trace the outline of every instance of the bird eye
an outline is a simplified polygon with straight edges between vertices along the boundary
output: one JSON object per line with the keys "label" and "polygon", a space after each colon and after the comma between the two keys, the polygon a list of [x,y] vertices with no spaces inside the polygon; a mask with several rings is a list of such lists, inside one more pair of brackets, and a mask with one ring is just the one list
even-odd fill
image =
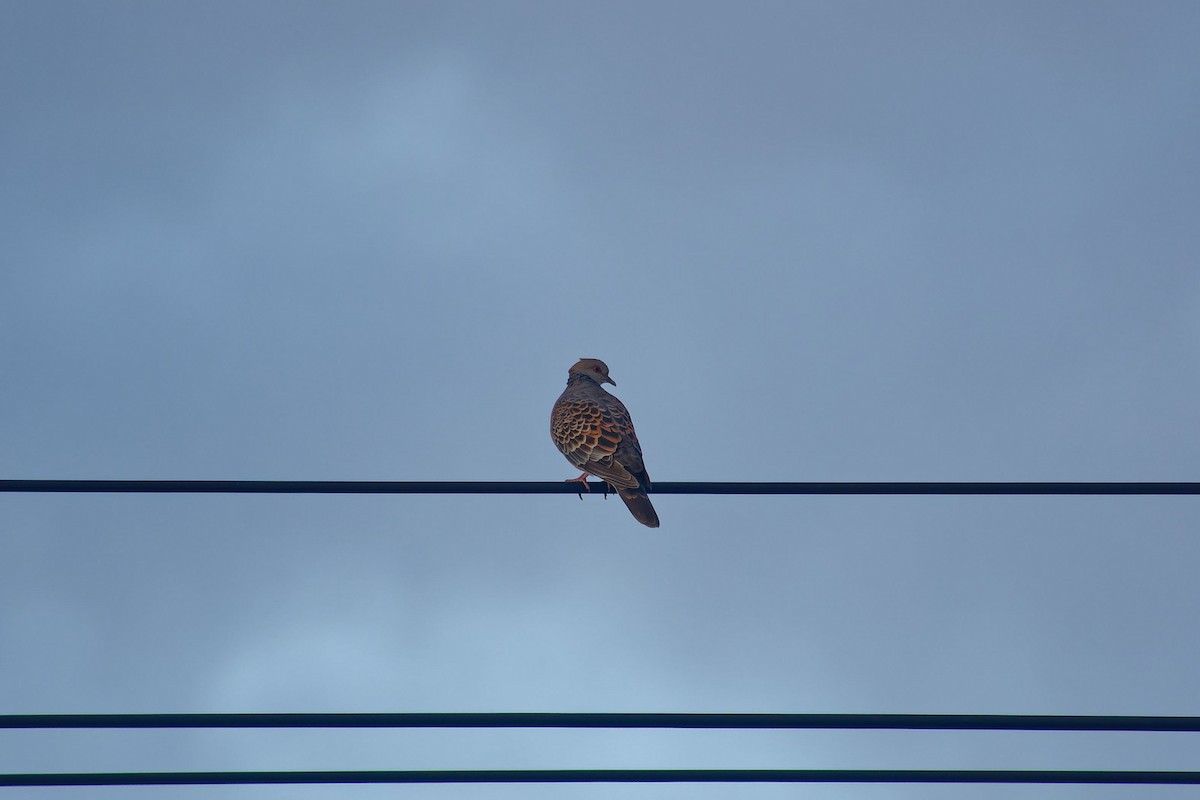
{"label": "bird eye", "polygon": [[600,370],[599,366],[593,366],[593,370],[596,372],[600,372]]}

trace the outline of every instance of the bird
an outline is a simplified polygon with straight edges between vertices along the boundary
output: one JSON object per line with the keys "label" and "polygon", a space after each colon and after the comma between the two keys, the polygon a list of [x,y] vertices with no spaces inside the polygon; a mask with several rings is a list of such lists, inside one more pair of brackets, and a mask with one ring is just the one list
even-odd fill
{"label": "bird", "polygon": [[637,521],[651,528],[659,527],[659,518],[646,493],[652,486],[629,412],[621,401],[602,387],[605,383],[616,386],[605,363],[599,359],[582,358],[568,370],[567,386],[554,404],[551,414],[551,436],[558,449],[583,474],[567,482],[579,481],[586,488],[589,474],[605,480],[619,495]]}

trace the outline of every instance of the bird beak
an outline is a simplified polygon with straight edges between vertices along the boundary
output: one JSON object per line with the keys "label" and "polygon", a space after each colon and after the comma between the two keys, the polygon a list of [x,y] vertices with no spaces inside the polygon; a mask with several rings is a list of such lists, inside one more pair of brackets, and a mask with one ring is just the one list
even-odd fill
{"label": "bird beak", "polygon": [[617,386],[616,382],[609,377],[605,375],[600,383],[607,383]]}

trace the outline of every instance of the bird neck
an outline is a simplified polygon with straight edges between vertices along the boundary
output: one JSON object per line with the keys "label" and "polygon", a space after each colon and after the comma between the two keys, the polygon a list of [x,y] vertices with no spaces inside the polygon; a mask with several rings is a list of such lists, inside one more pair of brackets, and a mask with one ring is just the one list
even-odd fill
{"label": "bird neck", "polygon": [[581,387],[600,388],[600,384],[588,375],[576,372],[572,372],[568,374],[567,388]]}

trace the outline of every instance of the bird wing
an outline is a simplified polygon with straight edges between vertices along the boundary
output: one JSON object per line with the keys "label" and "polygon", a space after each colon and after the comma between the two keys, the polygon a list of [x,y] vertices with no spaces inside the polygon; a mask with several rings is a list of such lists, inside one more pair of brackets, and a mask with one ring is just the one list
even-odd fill
{"label": "bird wing", "polygon": [[601,403],[589,398],[574,398],[558,402],[552,411],[551,432],[557,448],[577,467],[598,477],[618,488],[637,488],[640,482],[634,474],[644,471],[640,449],[628,412],[616,397],[612,403]]}

